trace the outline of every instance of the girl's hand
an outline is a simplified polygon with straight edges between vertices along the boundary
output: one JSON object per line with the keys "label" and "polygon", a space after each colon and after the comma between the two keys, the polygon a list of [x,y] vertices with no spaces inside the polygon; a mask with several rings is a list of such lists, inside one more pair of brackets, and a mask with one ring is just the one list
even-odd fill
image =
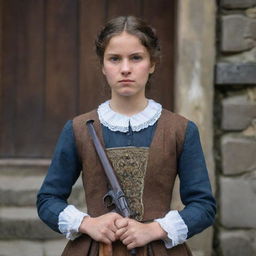
{"label": "girl's hand", "polygon": [[158,222],[145,223],[141,223],[135,220],[126,218],[121,218],[123,219],[117,219],[115,223],[118,230],[116,232],[116,239],[120,239],[127,247],[128,251],[134,248],[143,246],[147,244],[152,241],[166,238],[167,234],[161,227]]}
{"label": "girl's hand", "polygon": [[117,228],[115,225],[115,221],[119,219],[123,219],[124,218],[120,215],[116,213],[108,213],[101,216],[93,218],[88,216],[85,216],[79,228],[79,232],[86,234],[87,234],[92,238],[97,241],[102,242],[106,244],[110,244],[116,240],[116,236]]}

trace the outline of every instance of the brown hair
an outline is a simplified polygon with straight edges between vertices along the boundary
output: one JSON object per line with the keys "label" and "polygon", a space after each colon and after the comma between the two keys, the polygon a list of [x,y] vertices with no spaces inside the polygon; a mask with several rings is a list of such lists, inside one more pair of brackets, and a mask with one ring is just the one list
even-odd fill
{"label": "brown hair", "polygon": [[99,59],[101,64],[103,63],[104,53],[107,46],[111,38],[123,32],[124,31],[135,36],[139,38],[143,46],[145,46],[149,52],[150,56],[152,62],[157,62],[160,57],[160,48],[158,39],[155,30],[145,22],[143,20],[133,16],[121,16],[113,19],[108,22],[103,28],[98,35],[95,41],[96,53]]}

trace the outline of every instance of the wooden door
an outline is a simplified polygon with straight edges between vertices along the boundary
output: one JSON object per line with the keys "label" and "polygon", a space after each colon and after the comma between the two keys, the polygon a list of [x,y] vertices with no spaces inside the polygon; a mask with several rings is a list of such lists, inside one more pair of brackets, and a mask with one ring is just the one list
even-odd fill
{"label": "wooden door", "polygon": [[0,96],[0,158],[46,158],[50,157],[59,134],[65,122],[76,115],[93,109],[101,102],[108,98],[106,87],[94,50],[94,39],[101,26],[110,18],[121,15],[133,15],[142,17],[157,29],[161,41],[162,53],[162,60],[153,78],[151,88],[147,96],[161,102],[168,110],[173,108],[174,53],[175,1],[161,0],[69,0],[0,0],[0,11],[1,18],[0,22],[1,48],[0,61],[1,65]]}

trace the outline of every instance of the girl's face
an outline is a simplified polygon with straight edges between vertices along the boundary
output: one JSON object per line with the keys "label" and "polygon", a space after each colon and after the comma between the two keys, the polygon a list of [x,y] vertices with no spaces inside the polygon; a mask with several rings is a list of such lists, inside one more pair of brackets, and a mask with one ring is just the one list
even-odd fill
{"label": "girl's face", "polygon": [[112,96],[124,97],[128,97],[137,96],[145,97],[145,87],[148,80],[149,74],[153,73],[155,65],[151,63],[149,54],[147,50],[141,43],[139,39],[135,36],[128,33],[124,31],[120,34],[112,37],[109,42],[105,50],[104,55],[102,71],[105,76],[110,87],[111,88]]}

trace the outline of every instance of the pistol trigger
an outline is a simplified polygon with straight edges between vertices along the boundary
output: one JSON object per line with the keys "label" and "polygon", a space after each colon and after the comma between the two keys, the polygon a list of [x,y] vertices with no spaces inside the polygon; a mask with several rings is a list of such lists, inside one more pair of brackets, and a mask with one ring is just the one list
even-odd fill
{"label": "pistol trigger", "polygon": [[113,204],[113,198],[112,197],[108,192],[104,197],[103,199],[104,203],[107,208],[111,207]]}

